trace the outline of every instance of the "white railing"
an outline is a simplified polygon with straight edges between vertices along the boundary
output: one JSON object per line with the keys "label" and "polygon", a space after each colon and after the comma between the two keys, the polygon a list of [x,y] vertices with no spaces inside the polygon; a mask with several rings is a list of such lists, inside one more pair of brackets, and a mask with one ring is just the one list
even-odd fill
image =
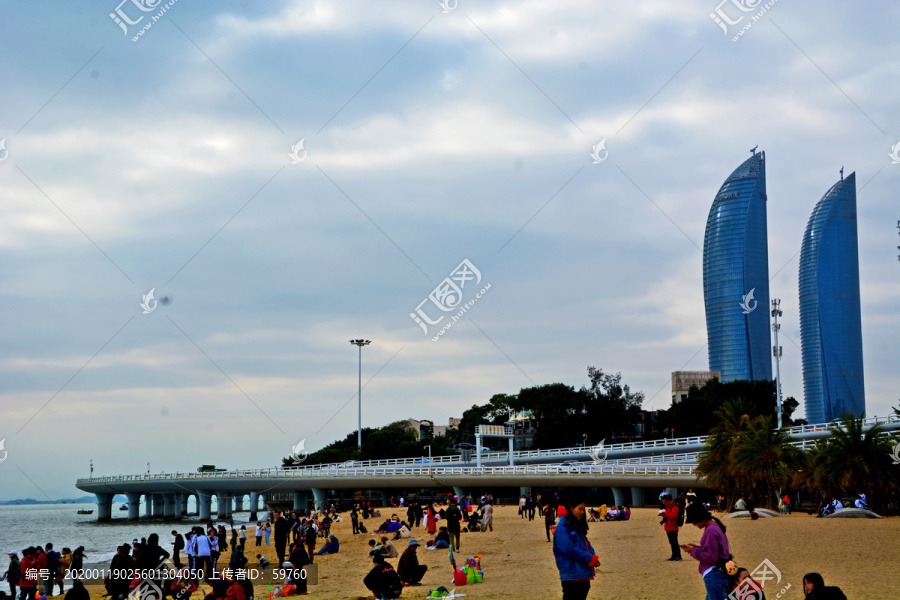
{"label": "white railing", "polygon": [[[225,471],[127,475],[79,479],[77,483],[108,483],[154,481],[166,481],[176,479],[187,479],[191,480],[249,478],[334,477],[363,470],[385,475],[410,474],[409,469],[413,469],[416,474],[437,473],[439,468],[452,468],[475,469],[475,467],[462,467],[459,455],[450,456],[420,457],[366,461],[354,461],[304,466]],[[698,459],[699,452],[683,453],[607,460],[600,464],[609,467],[644,465],[652,466],[657,463],[685,463],[684,467],[692,469]],[[656,448],[701,445],[706,441],[706,436],[690,437],[615,444],[603,447],[605,452]],[[590,451],[587,447],[568,448],[514,452],[514,461],[531,458],[549,458],[570,459],[574,456],[587,456]],[[787,429],[791,436],[828,431],[843,426],[839,420],[831,423],[798,426]],[[871,417],[864,419],[863,424],[866,429],[876,424],[888,425],[890,429],[900,429],[900,415],[890,415],[886,417]],[[482,461],[507,460],[509,456],[507,452],[482,453]],[[813,446],[815,440],[797,440],[794,445],[804,449]],[[584,462],[575,467],[562,467],[558,465],[542,465],[546,467],[577,468],[597,467],[592,463]],[[481,472],[489,474],[488,469],[525,468],[524,467],[483,467]]]}

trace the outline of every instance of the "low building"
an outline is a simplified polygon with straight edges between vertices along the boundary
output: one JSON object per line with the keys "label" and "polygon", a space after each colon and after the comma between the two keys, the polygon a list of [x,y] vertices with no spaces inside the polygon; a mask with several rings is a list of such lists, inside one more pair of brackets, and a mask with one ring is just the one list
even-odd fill
{"label": "low building", "polygon": [[672,383],[672,402],[674,404],[687,399],[690,387],[695,386],[699,388],[703,388],[710,379],[716,379],[721,380],[721,375],[720,371],[677,371],[672,373],[671,381]]}
{"label": "low building", "polygon": [[416,434],[418,441],[436,436],[441,437],[446,435],[448,430],[458,427],[461,420],[460,418],[449,417],[448,425],[435,425],[433,421],[429,420],[418,420],[410,418],[407,421],[408,425]]}
{"label": "low building", "polygon": [[532,448],[536,431],[537,422],[533,419],[529,413],[526,412],[521,414],[517,414],[509,420],[504,423],[505,426],[512,428],[514,437],[514,450],[523,450]]}

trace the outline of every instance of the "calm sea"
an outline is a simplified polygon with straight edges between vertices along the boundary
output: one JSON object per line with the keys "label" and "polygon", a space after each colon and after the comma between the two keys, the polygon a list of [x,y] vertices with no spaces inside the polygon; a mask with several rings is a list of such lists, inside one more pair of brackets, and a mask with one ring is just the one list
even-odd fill
{"label": "calm sea", "polygon": [[[58,552],[67,547],[73,550],[79,546],[85,546],[85,565],[108,565],[120,544],[158,533],[162,547],[171,551],[173,538],[170,531],[176,530],[183,534],[194,524],[199,524],[196,515],[180,522],[159,520],[130,522],[125,518],[127,511],[118,510],[119,503],[113,505],[113,522],[98,524],[96,505],[86,504],[0,506],[0,573],[6,570],[8,563],[6,553],[15,550],[22,556],[21,551],[27,547],[52,543]],[[234,525],[246,524],[250,512],[234,513]],[[77,515],[79,509],[95,510],[92,515]],[[191,503],[189,510],[195,509]]]}

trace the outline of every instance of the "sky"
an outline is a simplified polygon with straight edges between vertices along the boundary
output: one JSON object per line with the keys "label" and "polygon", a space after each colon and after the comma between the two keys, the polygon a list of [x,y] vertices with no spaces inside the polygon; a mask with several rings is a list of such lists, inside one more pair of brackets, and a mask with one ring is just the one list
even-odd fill
{"label": "sky", "polygon": [[812,208],[844,171],[857,173],[859,246],[867,414],[885,416],[900,398],[898,219],[900,116],[900,5],[883,0],[856,11],[839,2],[561,2],[539,1],[224,2],[115,0],[106,3],[12,2],[1,5],[0,218],[0,499],[73,497],[77,477],[125,473],[194,471],[201,463],[245,469],[277,465],[301,439],[313,451],[356,430],[359,351],[349,339],[372,340],[362,351],[362,420],[369,428],[412,417],[442,423],[494,395],[554,382],[586,386],[588,365],[619,373],[651,410],[669,407],[671,371],[708,369],[702,283],[702,247],[706,217],[719,186],[757,144],[767,157],[769,266],[772,294],[783,301],[782,391],[803,403],[797,282],[799,246]]}

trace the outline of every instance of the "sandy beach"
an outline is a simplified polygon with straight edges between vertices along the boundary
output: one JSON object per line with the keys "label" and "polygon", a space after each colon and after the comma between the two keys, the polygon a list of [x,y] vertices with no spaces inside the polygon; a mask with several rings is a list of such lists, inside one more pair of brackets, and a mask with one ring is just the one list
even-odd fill
{"label": "sandy beach", "polygon": [[[728,519],[724,521],[733,553],[739,564],[752,570],[766,558],[781,572],[781,583],[769,582],[765,589],[770,599],[790,583],[781,599],[802,599],[802,576],[811,571],[822,573],[827,584],[839,586],[852,600],[896,598],[896,592],[888,587],[887,576],[900,568],[900,560],[895,551],[900,535],[900,518],[871,519],[817,519],[801,513],[785,517],[750,520]],[[629,522],[591,522],[589,539],[602,560],[588,597],[637,600],[703,599],[705,592],[696,561],[686,557],[683,562],[667,562],[669,548],[655,508],[637,508]],[[537,516],[532,522],[519,518],[515,506],[499,506],[494,513],[495,532],[463,534],[457,562],[476,554],[483,556],[484,583],[457,589],[467,597],[502,600],[562,598],[561,589],[550,543],[546,542],[543,519]],[[340,554],[315,557],[319,568],[319,584],[308,588],[310,597],[357,600],[372,597],[361,581],[372,565],[368,557],[370,534],[352,535],[349,518],[331,528],[340,540]],[[430,566],[421,587],[405,588],[402,597],[424,598],[428,591],[442,585],[453,589],[447,550],[428,551],[423,548],[427,537],[422,527],[413,530],[413,537],[424,545],[418,551],[421,563]],[[276,565],[274,545],[256,547],[254,537],[249,537],[246,552],[252,566],[258,551]],[[693,526],[685,526],[678,541],[699,543],[701,531]],[[272,579],[270,570],[264,578],[254,581],[255,595],[267,592]],[[100,582],[90,582],[91,598],[99,600],[104,592]],[[371,531],[380,519],[370,519],[365,522]],[[395,542],[401,553],[406,547],[407,540]],[[253,535],[254,525],[248,525],[249,536]],[[390,517],[390,509],[381,512]],[[198,592],[192,598],[203,598]]]}

